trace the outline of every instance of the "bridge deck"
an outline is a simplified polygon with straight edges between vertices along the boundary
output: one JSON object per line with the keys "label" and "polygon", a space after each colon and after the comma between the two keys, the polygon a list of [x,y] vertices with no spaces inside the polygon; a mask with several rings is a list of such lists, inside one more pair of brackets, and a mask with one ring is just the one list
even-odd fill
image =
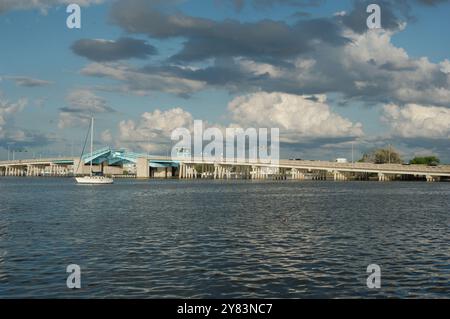
{"label": "bridge deck", "polygon": [[[151,167],[151,163],[159,163],[163,166],[168,163],[172,163],[176,166],[181,163],[182,164],[200,165],[204,164],[209,165],[246,166],[267,167],[289,169],[298,169],[311,171],[326,171],[331,172],[335,171],[342,172],[392,174],[419,175],[450,177],[450,165],[429,166],[419,165],[383,164],[359,163],[342,163],[322,161],[311,161],[281,160],[277,163],[266,163],[262,161],[256,161],[240,160],[232,161],[220,160],[213,158],[174,158],[163,156],[145,156]],[[61,165],[72,165],[78,158],[68,157],[57,158],[35,159],[8,161],[0,161],[0,168],[11,166],[46,165],[50,165],[54,164]]]}

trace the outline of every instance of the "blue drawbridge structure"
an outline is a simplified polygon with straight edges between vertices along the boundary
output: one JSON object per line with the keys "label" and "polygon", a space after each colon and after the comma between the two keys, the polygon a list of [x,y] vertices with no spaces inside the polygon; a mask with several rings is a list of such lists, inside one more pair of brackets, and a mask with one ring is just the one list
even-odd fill
{"label": "blue drawbridge structure", "polygon": [[146,154],[143,154],[131,152],[123,149],[117,150],[107,147],[101,149],[95,150],[92,154],[88,153],[82,156],[82,161],[86,164],[90,164],[92,160],[93,165],[102,165],[106,164],[110,166],[121,166],[129,164],[136,164],[139,157],[140,158],[149,158],[149,168],[162,168],[179,167],[179,162],[170,160],[154,158],[154,159]]}

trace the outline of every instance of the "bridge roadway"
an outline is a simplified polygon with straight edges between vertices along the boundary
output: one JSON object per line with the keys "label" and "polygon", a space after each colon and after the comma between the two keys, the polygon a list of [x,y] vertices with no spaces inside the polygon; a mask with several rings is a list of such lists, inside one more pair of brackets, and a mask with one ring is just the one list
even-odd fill
{"label": "bridge roadway", "polygon": [[428,181],[438,181],[444,178],[450,178],[450,165],[429,166],[421,165],[383,164],[359,163],[341,163],[324,161],[282,160],[276,163],[267,163],[259,161],[248,161],[244,160],[228,161],[204,158],[177,158],[176,160],[180,163],[179,172],[179,178],[233,178],[266,179],[270,178],[277,179],[316,179],[320,180],[329,179],[339,180],[360,179],[368,179],[370,175],[376,175],[379,181],[385,181],[397,179],[422,178]]}
{"label": "bridge roadway", "polygon": [[[368,179],[369,175],[376,176],[381,181],[385,181],[397,179],[422,178],[428,181],[438,181],[444,178],[450,180],[450,165],[429,166],[419,165],[384,164],[358,163],[342,163],[322,161],[311,161],[281,160],[277,163],[267,163],[260,161],[235,160],[235,161],[218,160],[214,158],[198,158],[184,157],[174,158],[162,156],[144,156],[136,158],[135,164],[138,178],[151,178],[151,167],[155,167],[154,163],[159,163],[162,170],[166,168],[166,178],[167,176],[167,167],[172,167],[172,176],[177,176],[181,179],[202,178],[227,179],[235,178],[252,179],[315,179],[319,180],[330,179],[338,180],[359,179]],[[74,166],[78,165],[78,159],[71,157],[36,159],[8,161],[0,161],[0,176],[69,176],[74,174]]]}
{"label": "bridge roadway", "polygon": [[0,176],[65,176],[73,174],[73,167],[77,159],[72,157],[62,157],[60,158],[27,159],[22,160],[4,161],[0,161]]}

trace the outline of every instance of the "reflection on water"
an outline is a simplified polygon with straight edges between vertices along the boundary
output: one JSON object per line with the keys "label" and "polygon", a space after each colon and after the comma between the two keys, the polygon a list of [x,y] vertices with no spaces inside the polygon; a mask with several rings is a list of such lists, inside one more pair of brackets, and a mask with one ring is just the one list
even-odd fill
{"label": "reflection on water", "polygon": [[[449,207],[450,185],[446,183],[294,182],[206,181],[119,181],[109,186],[79,186],[69,179],[46,179],[2,178],[0,182],[0,297],[47,297],[51,298],[88,297],[127,297],[150,298],[173,297],[223,298],[234,297],[300,298],[357,297],[450,297]],[[79,264],[82,270],[82,289],[75,291],[66,288],[66,267],[70,264]],[[366,287],[366,267],[374,262],[382,267],[382,289],[371,290]]]}

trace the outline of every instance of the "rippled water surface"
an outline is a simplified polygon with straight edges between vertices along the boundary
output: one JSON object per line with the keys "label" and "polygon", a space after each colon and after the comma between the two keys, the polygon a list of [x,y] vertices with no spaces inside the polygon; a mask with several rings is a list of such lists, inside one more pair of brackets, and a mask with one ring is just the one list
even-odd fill
{"label": "rippled water surface", "polygon": [[[201,298],[256,297],[279,298],[403,297],[450,297],[450,183],[306,182],[198,181],[150,181],[118,180],[111,186],[76,186],[72,179],[51,179],[1,178],[0,183],[0,298],[17,297],[48,298],[123,297],[153,298],[178,297]],[[382,287],[378,290],[369,290],[366,285],[366,267],[374,262],[382,268]],[[66,267],[69,263],[81,266],[82,289],[74,291],[66,287]]]}

